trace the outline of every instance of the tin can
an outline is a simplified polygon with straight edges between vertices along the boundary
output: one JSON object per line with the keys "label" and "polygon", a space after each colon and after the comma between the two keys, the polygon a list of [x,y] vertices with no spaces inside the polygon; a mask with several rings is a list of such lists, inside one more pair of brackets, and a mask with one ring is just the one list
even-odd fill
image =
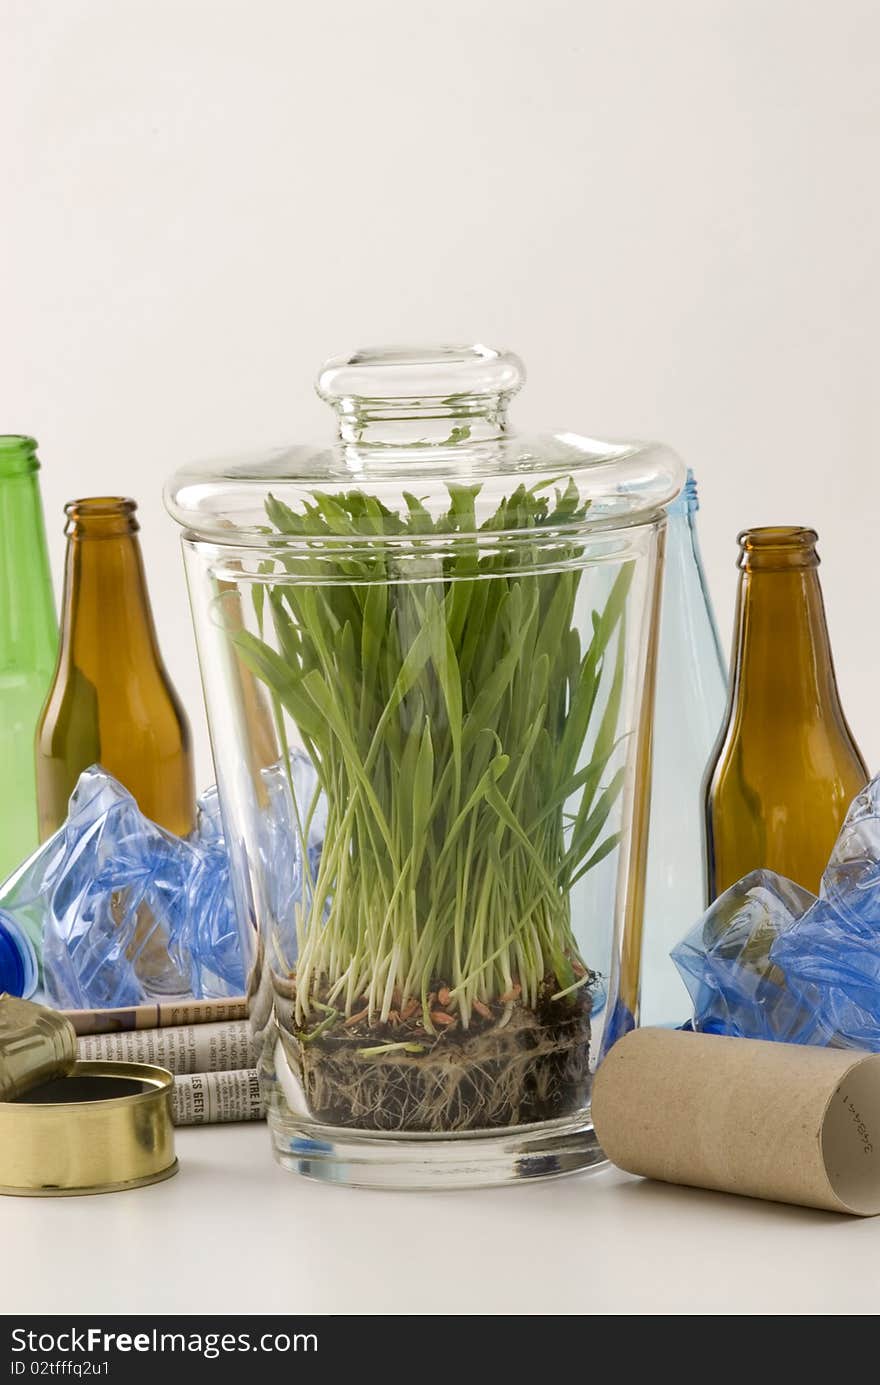
{"label": "tin can", "polygon": [[0,1103],[0,1193],[23,1195],[70,1195],[105,1192],[137,1187],[167,1179],[177,1171],[171,1116],[172,1075],[163,1069],[143,1064],[87,1062],[75,1064],[68,1074],[50,1079],[13,1102]]}
{"label": "tin can", "polygon": [[0,997],[0,1193],[18,1195],[71,1195],[115,1191],[161,1181],[177,1172],[171,1109],[173,1078],[164,1068],[138,1063],[76,1061],[76,1036],[72,1025],[64,1016],[32,1003],[5,996]]}

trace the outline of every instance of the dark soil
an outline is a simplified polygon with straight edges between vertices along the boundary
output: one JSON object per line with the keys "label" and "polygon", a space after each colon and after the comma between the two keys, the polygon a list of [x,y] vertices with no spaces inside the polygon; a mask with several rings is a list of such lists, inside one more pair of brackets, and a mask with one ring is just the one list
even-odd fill
{"label": "dark soil", "polygon": [[[551,1001],[549,984],[535,1011],[517,1002],[493,1005],[464,1031],[456,1022],[435,1035],[426,1034],[419,1014],[408,1021],[366,1027],[366,1022],[328,1028],[313,1036],[286,1035],[288,1054],[298,1070],[310,1114],[321,1123],[381,1132],[445,1132],[500,1128],[560,1118],[581,1109],[588,1097],[590,1081],[591,996],[587,987],[562,1000]],[[421,1052],[407,1052],[400,1048],[381,1054],[363,1053],[364,1048],[406,1041],[419,1043]]]}

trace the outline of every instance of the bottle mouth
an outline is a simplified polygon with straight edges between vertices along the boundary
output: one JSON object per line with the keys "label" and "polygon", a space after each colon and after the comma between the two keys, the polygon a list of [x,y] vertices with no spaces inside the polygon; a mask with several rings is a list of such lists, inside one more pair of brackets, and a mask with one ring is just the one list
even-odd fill
{"label": "bottle mouth", "polygon": [[813,528],[800,526],[769,526],[742,530],[738,536],[737,541],[741,550],[737,565],[744,570],[781,570],[816,567],[820,561],[816,549],[818,534]]}
{"label": "bottle mouth", "polygon": [[36,990],[39,978],[39,964],[32,941],[12,916],[0,909],[0,993],[6,990],[11,996],[30,997]]}
{"label": "bottle mouth", "polygon": [[40,465],[37,456],[37,441],[28,435],[0,435],[0,478],[31,474],[37,471]]}
{"label": "bottle mouth", "polygon": [[139,526],[135,517],[137,505],[133,499],[114,496],[83,497],[67,502],[64,507],[66,518],[65,534],[69,537],[110,537],[137,532]]}

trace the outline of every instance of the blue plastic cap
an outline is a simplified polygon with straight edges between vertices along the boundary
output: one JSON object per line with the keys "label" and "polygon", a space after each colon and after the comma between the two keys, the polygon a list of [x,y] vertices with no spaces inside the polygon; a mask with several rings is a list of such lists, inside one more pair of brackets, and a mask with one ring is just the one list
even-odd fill
{"label": "blue plastic cap", "polygon": [[38,960],[31,941],[11,916],[0,910],[0,993],[5,992],[13,996],[27,998],[33,994],[38,984]]}

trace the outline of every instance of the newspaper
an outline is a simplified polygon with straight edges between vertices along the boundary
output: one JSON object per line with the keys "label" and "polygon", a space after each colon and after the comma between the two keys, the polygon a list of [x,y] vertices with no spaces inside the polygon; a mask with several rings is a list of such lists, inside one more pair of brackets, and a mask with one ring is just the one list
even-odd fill
{"label": "newspaper", "polygon": [[136,1030],[244,1019],[248,1015],[247,1000],[244,996],[225,999],[196,1000],[184,999],[129,1007],[85,1010],[67,1010],[62,1012],[71,1022],[77,1034],[86,1035],[118,1031]]}
{"label": "newspaper", "polygon": [[174,1074],[194,1074],[226,1072],[231,1070],[254,1069],[256,1062],[256,1051],[248,1024],[244,1019],[227,1022],[114,1032],[79,1037],[77,1041],[77,1055],[79,1059],[117,1062],[134,1062],[154,1064],[165,1068]]}
{"label": "newspaper", "polygon": [[265,1117],[265,1106],[261,1096],[258,1075],[253,1068],[235,1071],[209,1072],[177,1076],[175,1080],[172,1097],[172,1117],[175,1125],[182,1126],[226,1122],[260,1120]]}

